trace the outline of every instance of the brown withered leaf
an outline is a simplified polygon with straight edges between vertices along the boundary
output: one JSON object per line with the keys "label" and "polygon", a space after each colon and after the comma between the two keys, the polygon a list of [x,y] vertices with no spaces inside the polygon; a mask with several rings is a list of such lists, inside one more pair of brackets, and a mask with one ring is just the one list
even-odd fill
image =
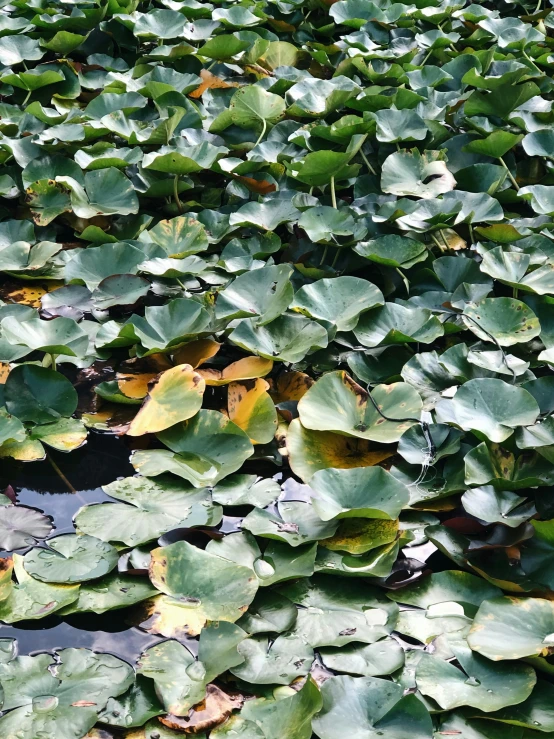
{"label": "brown withered leaf", "polygon": [[232,82],[226,81],[214,75],[206,69],[202,69],[200,72],[200,76],[202,79],[202,83],[196,89],[189,93],[189,97],[196,99],[200,98],[205,91],[209,89],[225,89],[239,86],[238,82]]}
{"label": "brown withered leaf", "polygon": [[239,693],[229,693],[225,692],[215,685],[211,684],[207,686],[205,699],[192,708],[187,716],[183,717],[174,716],[170,714],[159,719],[168,728],[184,731],[189,734],[197,734],[207,732],[227,720],[233,711],[241,708],[244,702],[244,696]]}
{"label": "brown withered leaf", "polygon": [[314,383],[313,379],[305,373],[293,371],[294,372],[283,372],[275,379],[270,380],[270,387],[269,392],[275,404],[291,401],[299,401],[308,390]]}

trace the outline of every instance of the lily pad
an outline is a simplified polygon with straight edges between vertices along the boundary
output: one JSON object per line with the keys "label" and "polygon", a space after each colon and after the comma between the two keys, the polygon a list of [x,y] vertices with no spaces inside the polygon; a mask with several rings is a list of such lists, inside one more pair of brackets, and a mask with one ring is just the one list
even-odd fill
{"label": "lily pad", "polygon": [[313,505],[319,516],[324,520],[340,518],[373,518],[396,519],[402,509],[409,502],[409,491],[388,472],[379,467],[363,467],[351,469],[327,469],[316,472],[310,481],[310,486],[314,492]]}
{"label": "lily pad", "polygon": [[130,546],[136,546],[155,539],[173,529],[196,525],[216,525],[221,518],[221,506],[212,504],[209,492],[203,489],[188,488],[185,484],[166,478],[155,480],[143,477],[129,477],[104,486],[105,493],[123,503],[107,503],[85,506],[78,511],[74,519],[79,531],[106,541],[121,542]]}
{"label": "lily pad", "polygon": [[82,582],[95,579],[108,573],[116,566],[118,558],[117,550],[107,543],[91,536],[63,535],[49,539],[45,548],[34,548],[24,556],[23,563],[26,571],[34,578],[43,582],[66,583]]}
{"label": "lily pad", "polygon": [[416,422],[422,406],[420,397],[414,389],[402,383],[378,386],[371,392],[372,402],[367,392],[350,378],[344,371],[327,373],[311,387],[299,402],[298,409],[300,420],[304,427],[319,431],[333,431],[355,437],[386,443],[398,440],[404,431]]}
{"label": "lily pad", "polygon": [[[484,601],[477,614],[468,637],[468,643],[471,649],[494,661],[549,654],[554,631],[554,610],[550,601],[539,598],[500,597]],[[527,625],[522,628],[523,619]]]}
{"label": "lily pad", "polygon": [[52,520],[35,509],[19,505],[8,505],[2,507],[0,518],[0,548],[8,551],[34,545],[38,541],[47,537],[52,530]]}
{"label": "lily pad", "polygon": [[193,616],[200,623],[200,629],[206,620],[221,620],[234,622],[246,611],[258,588],[257,578],[251,569],[233,563],[214,554],[198,549],[183,540],[171,545],[153,550],[150,576],[154,585],[164,593],[180,600],[194,610]]}

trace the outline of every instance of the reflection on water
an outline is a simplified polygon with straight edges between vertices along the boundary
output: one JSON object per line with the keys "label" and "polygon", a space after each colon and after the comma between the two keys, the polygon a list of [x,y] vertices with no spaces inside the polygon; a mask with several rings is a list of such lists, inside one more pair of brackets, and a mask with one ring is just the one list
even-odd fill
{"label": "reflection on water", "polygon": [[[112,481],[118,477],[133,475],[135,471],[129,461],[130,451],[123,440],[111,435],[91,432],[85,445],[80,449],[67,453],[49,451],[49,453],[76,490],[93,490]],[[0,488],[11,485],[18,490],[24,488],[47,494],[67,492],[67,487],[47,461],[43,462],[24,463],[3,459],[0,471]]]}
{"label": "reflection on water", "polygon": [[101,488],[79,491],[75,494],[62,492],[56,493],[39,492],[25,487],[16,491],[18,503],[39,509],[53,518],[54,527],[51,536],[66,533],[74,533],[73,516],[82,506],[93,503],[113,500],[106,495]]}
{"label": "reflection on water", "polygon": [[[48,462],[25,464],[3,459],[0,474],[0,490],[10,485],[15,489],[18,503],[36,508],[53,518],[55,527],[51,535],[74,532],[73,516],[84,505],[111,500],[100,487],[120,477],[134,475],[134,470],[129,461],[129,451],[123,441],[114,436],[91,433],[86,446],[69,454],[50,452],[55,461],[78,492],[72,494]],[[133,663],[141,652],[160,639],[131,626],[126,621],[126,610],[117,610],[100,615],[88,614],[67,617],[63,621],[54,615],[45,619],[22,622],[12,625],[0,625],[0,637],[13,637],[18,640],[19,654],[26,654],[66,647],[82,647],[109,652]]]}
{"label": "reflection on water", "polygon": [[36,621],[20,622],[14,625],[0,625],[0,637],[10,637],[18,639],[18,654],[32,654],[38,652],[51,651],[65,647],[83,647],[98,651],[111,653],[133,664],[139,654],[148,647],[157,642],[160,638],[126,625],[122,611],[114,611],[101,615],[69,617],[62,621],[54,616]]}
{"label": "reflection on water", "polygon": [[[73,517],[82,506],[112,500],[100,488],[118,478],[134,475],[135,471],[129,461],[130,451],[123,440],[111,435],[91,432],[85,446],[69,454],[48,452],[78,493],[69,492],[67,486],[48,462],[26,464],[12,460],[2,460],[0,471],[0,492],[10,484],[16,492],[18,503],[38,509],[53,519],[54,527],[51,536],[74,532]],[[29,654],[67,647],[85,647],[96,651],[107,652],[134,663],[143,650],[161,639],[132,626],[131,609],[121,609],[101,614],[83,614],[67,616],[63,620],[55,615],[44,619],[21,622],[14,625],[0,625],[0,638],[9,637],[18,639],[19,654]],[[199,531],[178,529],[161,538],[160,543],[165,544],[184,538],[203,547],[214,535],[201,527]],[[240,522],[249,509],[243,510],[239,507],[232,510],[233,516],[225,515],[218,529],[219,535],[240,531]],[[308,487],[292,480],[285,482],[285,498],[295,500],[306,499]],[[245,471],[268,475],[267,464],[258,461]],[[183,640],[192,653],[197,653],[197,641],[191,638]],[[276,473],[272,464],[270,473],[281,483],[282,473]],[[8,554],[0,550],[0,557]]]}

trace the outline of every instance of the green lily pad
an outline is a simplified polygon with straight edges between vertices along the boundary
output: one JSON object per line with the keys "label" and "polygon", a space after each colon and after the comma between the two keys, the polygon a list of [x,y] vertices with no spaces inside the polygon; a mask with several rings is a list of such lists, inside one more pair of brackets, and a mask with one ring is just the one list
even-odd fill
{"label": "green lily pad", "polygon": [[378,386],[371,393],[373,399],[383,414],[394,421],[384,419],[370,400],[366,391],[358,385],[343,371],[327,373],[311,387],[298,404],[299,417],[302,425],[309,429],[320,431],[333,431],[352,436],[386,443],[398,440],[404,431],[417,421],[410,418],[418,418],[421,408],[421,400],[416,391],[405,383]]}
{"label": "green lily pad", "polygon": [[118,558],[117,550],[109,544],[94,537],[73,535],[69,534],[56,537],[49,539],[45,548],[34,548],[24,556],[23,562],[25,569],[32,577],[43,582],[66,583],[82,582],[95,579],[108,573],[116,566]]}
{"label": "green lily pad", "polygon": [[485,378],[477,378],[462,385],[452,400],[442,400],[436,407],[438,419],[444,423],[451,423],[465,430],[469,430],[494,442],[500,443],[510,437],[516,427],[533,424],[538,416],[539,409],[533,397],[526,391],[521,388],[512,386],[502,380]]}
{"label": "green lily pad", "polygon": [[336,325],[339,331],[346,331],[351,330],[357,325],[360,314],[370,309],[383,304],[384,299],[380,290],[370,283],[359,278],[345,276],[332,279],[322,279],[310,285],[304,286],[298,290],[290,307],[294,311],[301,313],[311,318],[327,321]]}
{"label": "green lily pad", "polygon": [[243,461],[252,455],[253,447],[246,433],[218,411],[201,410],[194,418],[160,433],[158,439],[172,450],[155,450],[135,451],[132,456],[132,464],[146,477],[156,476],[169,471],[183,478],[196,487],[215,484],[241,467]]}
{"label": "green lily pad", "polygon": [[269,359],[278,360],[285,362],[294,362],[301,361],[312,350],[326,347],[328,343],[328,334],[324,327],[316,322],[303,317],[285,314],[263,326],[258,326],[256,321],[251,319],[243,319],[232,332],[229,337],[230,341],[247,351]]}
{"label": "green lily pad", "polygon": [[308,503],[293,501],[284,501],[277,504],[274,512],[255,508],[243,521],[241,527],[258,536],[284,542],[294,547],[331,536],[335,533],[336,524],[323,521],[321,516],[316,507]]}
{"label": "green lily pad", "polygon": [[324,575],[319,575],[307,580],[299,580],[292,584],[281,586],[279,592],[300,607],[293,633],[303,637],[312,647],[327,646],[339,647],[354,642],[373,643],[389,635],[395,627],[399,608],[394,604],[381,597],[379,591],[368,586],[363,588],[363,594],[355,584]]}
{"label": "green lily pad", "polygon": [[257,578],[251,569],[233,563],[214,554],[198,549],[182,540],[171,545],[153,550],[150,576],[154,585],[164,593],[189,604],[193,619],[202,627],[206,620],[221,620],[234,622],[245,612],[252,601],[258,588]]}
{"label": "green lily pad", "polygon": [[444,334],[442,323],[426,309],[405,307],[394,303],[386,303],[382,308],[378,308],[363,315],[354,329],[355,336],[364,346],[371,347],[390,344],[404,344],[408,342],[431,343]]}
{"label": "green lily pad", "polygon": [[389,675],[402,668],[404,664],[404,652],[398,643],[393,638],[386,638],[374,643],[361,646],[355,644],[340,648],[321,648],[320,653],[325,666],[337,672],[349,673],[358,676],[375,677]]}
{"label": "green lily pad", "polygon": [[383,164],[381,179],[381,187],[384,192],[394,194],[398,196],[417,196],[423,198],[434,198],[443,193],[449,192],[454,189],[456,182],[440,152],[428,151],[422,155],[418,150],[395,152],[388,157]]}
{"label": "green lily pad", "polygon": [[188,488],[185,484],[162,478],[155,480],[143,477],[129,477],[104,486],[104,492],[123,503],[107,503],[85,506],[78,511],[74,519],[79,531],[106,541],[122,542],[130,546],[136,546],[153,540],[173,529],[197,525],[216,525],[221,518],[221,506],[211,504],[210,494],[204,489]]}
{"label": "green lily pad", "polygon": [[[468,637],[468,643],[471,649],[494,661],[549,654],[554,631],[554,609],[550,601],[539,598],[500,597],[484,601],[479,609]],[[521,627],[525,622],[525,628]]]}
{"label": "green lily pad", "polygon": [[475,306],[469,305],[464,309],[463,319],[468,329],[485,341],[491,341],[491,335],[502,346],[508,346],[529,341],[540,334],[541,329],[538,319],[530,308],[520,301],[507,298],[486,298]]}
{"label": "green lily pad", "polygon": [[376,735],[380,735],[402,739],[409,737],[429,737],[432,732],[431,718],[422,702],[414,695],[404,696],[402,686],[374,677],[333,676],[322,685],[323,709],[313,722],[314,733],[321,739],[335,739],[340,732],[346,732],[361,739],[369,739]]}
{"label": "green lily pad", "polygon": [[267,637],[252,637],[243,641],[237,649],[244,659],[243,663],[232,668],[231,672],[237,677],[253,684],[288,684],[297,678],[308,674],[314,657],[313,649],[300,637],[293,635],[282,635],[270,643]]}
{"label": "green lily pad", "polygon": [[310,487],[314,490],[313,506],[318,515],[325,521],[338,518],[373,518],[396,519],[402,509],[409,501],[409,491],[404,485],[396,480],[391,474],[379,467],[362,467],[351,469],[327,469],[316,472],[310,481]]}
{"label": "green lily pad", "polygon": [[5,399],[7,410],[21,420],[36,423],[48,423],[63,417],[70,417],[77,407],[77,394],[70,381],[58,372],[42,367],[31,365],[20,365],[11,371],[5,384]]}
{"label": "green lily pad", "polygon": [[529,696],[536,683],[536,672],[528,665],[496,664],[473,652],[462,637],[454,635],[448,635],[448,644],[462,670],[436,656],[422,654],[416,669],[416,685],[423,695],[433,698],[444,710],[466,705],[488,712],[503,708],[507,705],[521,702]]}

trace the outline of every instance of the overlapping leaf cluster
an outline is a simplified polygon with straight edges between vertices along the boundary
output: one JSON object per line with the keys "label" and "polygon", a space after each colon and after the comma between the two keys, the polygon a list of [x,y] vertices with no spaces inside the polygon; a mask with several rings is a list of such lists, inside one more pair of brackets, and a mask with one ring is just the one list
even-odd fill
{"label": "overlapping leaf cluster", "polygon": [[[554,243],[553,17],[549,0],[471,4],[462,0],[223,1],[12,0],[0,14],[0,457],[29,462],[81,447],[89,433],[110,431],[126,438],[137,474],[104,487],[113,502],[82,506],[75,518],[75,534],[55,535],[55,521],[7,496],[0,497],[0,547],[13,555],[0,559],[0,621],[7,623],[112,611],[160,638],[132,666],[111,655],[74,648],[22,657],[8,640],[0,653],[2,739],[106,739],[168,739],[190,733],[215,739],[405,738],[530,739],[553,736],[554,562]],[[224,514],[235,522],[230,534],[218,532]]]}

